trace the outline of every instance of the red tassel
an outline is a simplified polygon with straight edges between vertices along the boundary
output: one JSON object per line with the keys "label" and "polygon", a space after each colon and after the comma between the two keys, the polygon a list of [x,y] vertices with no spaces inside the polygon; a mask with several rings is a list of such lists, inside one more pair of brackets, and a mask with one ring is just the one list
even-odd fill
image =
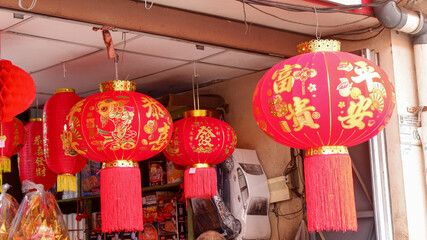
{"label": "red tassel", "polygon": [[217,183],[216,172],[214,167],[204,167],[202,168],[189,168],[185,170],[184,179],[184,195],[186,199],[193,198],[198,198],[209,199],[217,195]]}
{"label": "red tassel", "polygon": [[340,230],[344,231],[348,230],[357,231],[357,221],[354,197],[351,160],[349,154],[340,154],[330,155],[319,155],[309,156],[304,159],[306,193],[308,226],[309,231],[320,231],[324,230],[328,231],[332,230],[336,231]]}
{"label": "red tassel", "polygon": [[102,232],[109,233],[123,231],[129,232],[136,231],[143,231],[142,201],[140,169],[137,167],[109,167],[101,170],[101,198],[102,220]]}

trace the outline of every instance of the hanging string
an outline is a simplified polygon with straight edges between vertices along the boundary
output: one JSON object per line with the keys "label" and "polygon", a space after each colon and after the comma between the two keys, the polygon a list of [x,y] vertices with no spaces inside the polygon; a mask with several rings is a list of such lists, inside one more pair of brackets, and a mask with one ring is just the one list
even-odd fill
{"label": "hanging string", "polygon": [[64,61],[62,65],[63,67],[63,81],[65,82],[66,77],[66,73],[67,71],[65,62]]}
{"label": "hanging string", "polygon": [[245,4],[245,0],[242,1],[243,7],[244,20],[245,26],[245,35],[247,35],[249,28],[247,21],[247,17]]}
{"label": "hanging string", "polygon": [[196,110],[196,103],[195,88],[195,76],[193,72],[192,79],[192,85],[193,101],[193,109]]}
{"label": "hanging string", "polygon": [[18,4],[20,8],[21,8],[28,11],[34,8],[37,2],[37,0],[33,0],[30,6],[31,7],[26,8],[22,6],[22,0],[19,0]]}
{"label": "hanging string", "polygon": [[[125,32],[122,32],[122,40],[124,41],[121,57],[120,70],[121,74],[120,74],[123,78],[123,68],[124,58],[124,54],[126,46],[127,40],[127,36]],[[127,76],[125,80],[127,80],[128,77]]]}
{"label": "hanging string", "polygon": [[145,7],[148,11],[149,10],[152,8],[154,1],[152,1],[150,7],[147,7],[147,0],[145,0]]}
{"label": "hanging string", "polygon": [[115,71],[115,79],[117,80],[119,79],[118,68],[118,63],[119,59],[117,58],[119,58],[117,54],[115,58],[114,57]]}
{"label": "hanging string", "polygon": [[319,21],[318,20],[318,14],[315,6],[314,8],[313,6],[316,18],[316,34],[315,32],[316,36],[316,39],[319,40],[320,38],[320,36],[318,34]]}
{"label": "hanging string", "polygon": [[199,86],[198,75],[196,71],[196,62],[193,62],[193,74],[196,84],[196,92],[197,106],[197,110],[201,109],[200,108],[199,93]]}

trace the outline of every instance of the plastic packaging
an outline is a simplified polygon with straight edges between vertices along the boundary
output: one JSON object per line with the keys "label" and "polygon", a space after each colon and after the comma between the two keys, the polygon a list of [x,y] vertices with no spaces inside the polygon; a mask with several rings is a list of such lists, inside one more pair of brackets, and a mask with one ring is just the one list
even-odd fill
{"label": "plastic packaging", "polygon": [[11,228],[12,222],[17,212],[19,205],[15,198],[9,194],[7,194],[7,190],[11,187],[9,184],[4,184],[3,187],[3,192],[0,196],[0,240],[6,240],[8,236],[10,228]]}
{"label": "plastic packaging", "polygon": [[34,183],[30,181],[26,180],[23,183],[23,192],[28,192],[22,201],[15,218],[12,223],[12,225],[8,239],[11,240],[47,239],[64,240],[68,240],[69,238],[68,232],[62,214],[56,201],[53,195],[44,191],[43,185]]}

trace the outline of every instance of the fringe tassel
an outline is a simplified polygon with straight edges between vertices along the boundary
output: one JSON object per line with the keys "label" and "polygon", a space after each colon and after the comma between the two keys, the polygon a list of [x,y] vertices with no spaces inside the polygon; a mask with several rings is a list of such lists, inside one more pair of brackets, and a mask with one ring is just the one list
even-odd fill
{"label": "fringe tassel", "polygon": [[101,186],[102,232],[107,233],[125,231],[125,232],[142,231],[143,229],[142,199],[141,186],[141,180],[140,169],[137,167],[109,167],[101,170]]}
{"label": "fringe tassel", "polygon": [[[185,170],[184,179],[184,195],[186,199],[193,198],[198,198],[209,199],[217,195],[217,183],[216,172],[214,167],[204,167],[202,168],[189,168]],[[196,172],[192,173],[189,171],[194,171]]]}
{"label": "fringe tassel", "polygon": [[77,190],[77,184],[75,175],[69,174],[65,173],[67,174],[59,174],[57,178],[57,192],[69,191],[73,191],[76,192]]}
{"label": "fringe tassel", "polygon": [[11,161],[9,157],[3,156],[2,159],[2,166],[0,170],[2,170],[4,172],[10,173],[11,171]]}
{"label": "fringe tassel", "polygon": [[349,154],[339,154],[335,155],[318,155],[306,157],[304,160],[305,178],[307,205],[308,231],[315,231],[332,230],[336,231],[340,230],[345,232],[346,230],[357,231],[357,221],[354,196],[351,160]]}

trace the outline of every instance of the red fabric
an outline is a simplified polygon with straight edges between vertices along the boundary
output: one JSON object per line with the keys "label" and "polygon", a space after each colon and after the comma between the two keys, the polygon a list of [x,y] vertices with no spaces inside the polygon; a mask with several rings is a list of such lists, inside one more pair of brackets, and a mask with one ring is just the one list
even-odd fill
{"label": "red fabric", "polygon": [[[24,126],[20,120],[14,117],[11,122],[4,122],[0,123],[1,124],[0,131],[0,135],[5,135],[6,137],[5,146],[2,151],[3,156],[10,157],[16,154],[21,150],[24,145],[25,139],[26,134]],[[0,154],[1,152],[1,147],[0,149]]]}
{"label": "red fabric", "polygon": [[69,136],[71,144],[76,151],[82,155],[90,159],[101,162],[116,160],[126,160],[141,161],[150,158],[162,151],[166,146],[169,141],[172,134],[172,119],[166,108],[152,98],[139,93],[126,91],[107,91],[90,96],[77,103],[73,108],[70,113],[67,124],[69,129]]}
{"label": "red fabric", "polygon": [[258,125],[266,134],[276,141],[290,147],[302,149],[318,146],[345,146],[349,147],[363,142],[373,137],[384,128],[389,121],[395,104],[395,98],[394,89],[385,72],[371,61],[350,53],[340,52],[315,52],[301,55],[288,59],[274,66],[265,74],[256,87],[253,98],[253,112]]}
{"label": "red fabric", "polygon": [[27,134],[26,140],[24,146],[19,153],[20,160],[19,163],[19,175],[22,183],[25,180],[29,180],[37,184],[42,184],[45,190],[48,190],[53,187],[56,182],[57,174],[50,170],[47,166],[46,162],[44,158],[43,143],[43,126],[41,121],[32,121],[25,125],[25,129]]}
{"label": "red fabric", "polygon": [[143,231],[143,216],[142,207],[141,180],[140,169],[136,167],[112,167],[101,170],[101,187],[102,231],[107,233],[124,231],[126,232],[139,231]]}
{"label": "red fabric", "polygon": [[307,208],[308,228],[310,232],[323,230],[330,231],[346,230],[357,231],[357,221],[354,197],[351,160],[348,154],[343,154],[339,155],[318,155],[304,158],[304,163],[306,196]]}
{"label": "red fabric", "polygon": [[87,159],[74,151],[64,150],[67,146],[67,142],[63,141],[65,120],[70,110],[75,103],[82,99],[74,93],[70,92],[61,92],[55,94],[50,98],[47,101],[44,106],[43,113],[43,129],[44,151],[46,163],[51,170],[59,174],[75,174],[82,170],[85,165],[86,165]]}
{"label": "red fabric", "polygon": [[213,197],[217,195],[217,183],[216,172],[214,167],[207,167],[203,168],[192,169],[196,172],[191,173],[189,168],[185,170],[184,179],[184,196],[186,199],[193,198],[211,199]]}
{"label": "red fabric", "polygon": [[24,111],[31,105],[34,100],[36,96],[36,90],[34,82],[30,75],[20,68],[14,65],[8,60],[0,60],[0,122],[11,122],[13,117]]}
{"label": "red fabric", "polygon": [[[117,160],[124,160],[141,161],[149,158],[161,152],[166,146],[172,134],[172,119],[168,111],[158,102],[152,98],[139,93],[127,91],[107,91],[87,97],[73,106],[67,119],[68,139],[71,145],[79,153],[93,160],[101,162]],[[102,228],[104,232],[119,231],[123,230],[128,231],[143,230],[142,213],[142,200],[139,168],[133,167],[109,167],[101,170],[101,192]]]}
{"label": "red fabric", "polygon": [[[195,164],[204,164],[215,165],[227,159],[233,152],[235,148],[237,139],[234,130],[226,122],[210,117],[188,117],[174,122],[174,131],[170,143],[163,152],[168,159],[179,165],[190,167]],[[209,198],[216,195],[216,178],[215,169],[210,167],[208,168],[195,168],[195,173],[189,173],[188,168],[185,172],[184,179],[184,194],[186,198]]]}

